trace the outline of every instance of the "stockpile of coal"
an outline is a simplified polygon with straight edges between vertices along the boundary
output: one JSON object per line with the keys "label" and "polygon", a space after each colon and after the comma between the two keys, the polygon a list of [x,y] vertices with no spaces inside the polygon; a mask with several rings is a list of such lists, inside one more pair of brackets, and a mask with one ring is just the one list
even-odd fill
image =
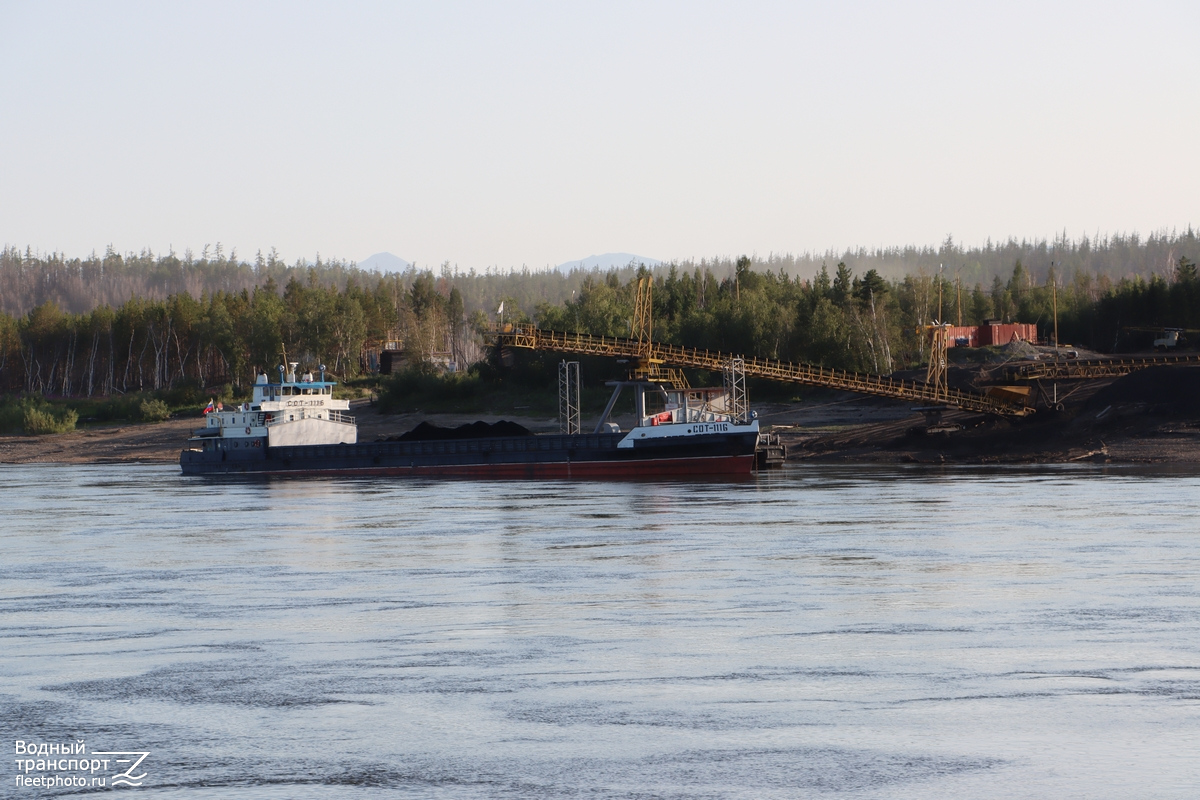
{"label": "stockpile of coal", "polygon": [[1019,339],[1015,339],[999,349],[1005,360],[1025,360],[1036,359],[1042,354],[1039,350],[1028,342]]}
{"label": "stockpile of coal", "polygon": [[518,423],[502,420],[492,424],[480,421],[452,428],[446,428],[426,422],[422,422],[412,430],[399,436],[386,437],[385,441],[410,441],[453,440],[483,438],[522,437],[535,435],[530,431]]}
{"label": "stockpile of coal", "polygon": [[1158,366],[1134,372],[1115,381],[1095,394],[1087,404],[1089,410],[1101,411],[1108,407],[1143,406],[1159,415],[1165,414],[1177,418],[1200,417],[1200,367]]}

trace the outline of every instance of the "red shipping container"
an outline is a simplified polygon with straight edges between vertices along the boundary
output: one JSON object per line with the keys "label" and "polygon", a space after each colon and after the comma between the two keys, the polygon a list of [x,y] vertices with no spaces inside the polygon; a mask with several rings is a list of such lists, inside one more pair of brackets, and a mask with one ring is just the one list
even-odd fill
{"label": "red shipping container", "polygon": [[976,347],[992,345],[1005,346],[1015,339],[1037,343],[1037,328],[1035,324],[1022,323],[996,324],[976,326],[947,326],[947,347],[957,346]]}

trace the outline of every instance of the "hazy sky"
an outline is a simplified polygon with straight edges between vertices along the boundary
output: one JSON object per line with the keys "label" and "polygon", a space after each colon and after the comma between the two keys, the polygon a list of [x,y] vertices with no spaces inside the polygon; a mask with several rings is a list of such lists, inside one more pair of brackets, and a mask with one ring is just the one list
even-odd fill
{"label": "hazy sky", "polygon": [[199,248],[219,241],[245,259],[274,245],[288,261],[316,254],[358,260],[383,249],[425,265],[540,267],[607,251],[626,251],[663,259],[942,241],[948,233],[961,241],[1200,226],[1200,3],[664,3],[144,3],[0,2],[0,243],[83,256],[111,244],[118,250]]}

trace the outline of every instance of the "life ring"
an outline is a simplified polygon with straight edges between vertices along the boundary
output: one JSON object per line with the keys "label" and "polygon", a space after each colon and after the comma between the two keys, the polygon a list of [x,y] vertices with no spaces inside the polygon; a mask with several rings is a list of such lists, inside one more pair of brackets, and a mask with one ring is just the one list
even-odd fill
{"label": "life ring", "polygon": [[250,427],[246,427],[245,430],[246,435],[250,435],[251,431],[251,429]]}

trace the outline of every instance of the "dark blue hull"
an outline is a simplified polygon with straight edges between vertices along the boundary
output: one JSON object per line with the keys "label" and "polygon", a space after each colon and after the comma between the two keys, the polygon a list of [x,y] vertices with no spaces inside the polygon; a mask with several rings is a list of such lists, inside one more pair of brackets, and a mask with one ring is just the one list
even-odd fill
{"label": "dark blue hull", "polygon": [[626,434],[541,435],[516,437],[421,441],[384,441],[367,443],[268,448],[263,441],[211,440],[206,449],[188,449],[181,452],[180,464],[184,475],[314,475],[318,474],[417,475],[495,478],[566,478],[749,474],[753,468],[758,435],[756,430],[660,438],[635,443],[631,449],[617,447]]}

